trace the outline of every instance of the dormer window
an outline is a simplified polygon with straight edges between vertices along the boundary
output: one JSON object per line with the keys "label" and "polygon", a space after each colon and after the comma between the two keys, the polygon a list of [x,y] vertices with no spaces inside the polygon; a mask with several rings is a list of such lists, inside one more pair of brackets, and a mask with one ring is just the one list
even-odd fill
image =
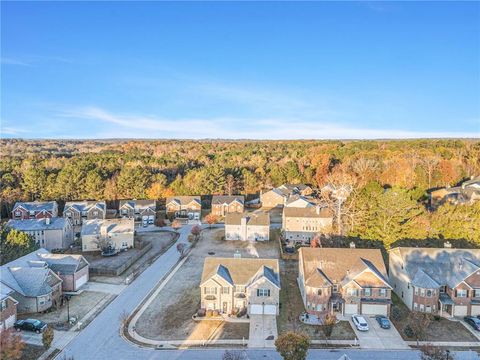
{"label": "dormer window", "polygon": [[463,289],[460,289],[456,290],[456,297],[461,298],[466,298],[467,296],[467,290]]}
{"label": "dormer window", "polygon": [[320,296],[322,296],[322,289],[318,289],[317,291],[317,295]]}
{"label": "dormer window", "polygon": [[333,292],[338,292],[338,286],[339,285],[335,284],[333,286]]}

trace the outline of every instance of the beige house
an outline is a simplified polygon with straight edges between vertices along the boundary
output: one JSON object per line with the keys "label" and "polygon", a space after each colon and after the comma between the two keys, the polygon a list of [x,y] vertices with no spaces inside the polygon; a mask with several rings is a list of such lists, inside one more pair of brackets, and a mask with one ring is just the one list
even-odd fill
{"label": "beige house", "polygon": [[121,200],[119,207],[119,215],[122,217],[133,218],[137,221],[142,221],[143,224],[154,224],[156,217],[156,209],[157,205],[155,200]]}
{"label": "beige house", "polygon": [[217,310],[224,315],[246,308],[249,315],[263,314],[272,315],[279,315],[279,295],[280,287],[279,264],[277,259],[240,258],[220,258],[210,257],[205,259],[200,287],[201,295],[201,308],[206,309]]}
{"label": "beige house", "polygon": [[260,201],[262,205],[262,207],[267,208],[283,207],[288,197],[288,193],[277,188],[274,188],[266,192],[262,192],[260,195]]}
{"label": "beige house", "polygon": [[100,244],[105,243],[117,250],[121,250],[131,248],[134,246],[134,219],[124,218],[126,219],[85,220],[81,230],[82,248],[83,251],[99,251],[101,248]]}
{"label": "beige house", "polygon": [[446,317],[456,316],[460,317],[468,315],[476,316],[480,315],[480,249],[425,248],[399,247],[389,251],[389,277],[394,291],[410,310],[435,314]]}
{"label": "beige house", "polygon": [[177,196],[173,197],[166,198],[166,210],[167,216],[171,219],[200,220],[201,216],[201,200],[200,196]]}
{"label": "beige house", "polygon": [[391,303],[391,287],[388,282],[386,269],[380,249],[330,248],[310,248],[302,247],[299,251],[299,271],[298,282],[302,299],[307,313],[318,315],[330,313],[337,313],[345,315],[355,314],[376,315],[382,315],[389,316]]}
{"label": "beige house", "polygon": [[225,240],[259,241],[269,241],[270,225],[270,217],[269,213],[261,212],[257,212],[253,213],[230,213],[225,216]]}
{"label": "beige house", "polygon": [[19,220],[8,220],[7,227],[26,233],[32,237],[39,246],[48,249],[46,250],[61,249],[66,249],[74,242],[74,236],[73,227],[69,219],[59,218],[57,217],[53,218],[45,217],[47,218]]}
{"label": "beige house", "polygon": [[330,233],[332,229],[333,219],[333,215],[331,211],[326,208],[322,208],[318,206],[301,208],[297,207],[284,207],[282,219],[282,227],[285,239],[290,242],[309,243],[317,233]]}
{"label": "beige house", "polygon": [[313,191],[313,190],[310,186],[303,184],[284,184],[280,186],[279,187],[280,190],[288,192],[289,195],[295,195],[308,196],[312,195]]}
{"label": "beige house", "polygon": [[224,217],[228,213],[244,213],[244,196],[240,196],[234,195],[236,196],[213,196],[211,204],[211,214]]}
{"label": "beige house", "polygon": [[[274,188],[266,192],[260,194],[260,201],[263,207],[268,208],[281,207],[293,202],[299,199],[298,203],[300,207],[305,207],[308,202],[307,197],[313,194],[313,189],[307,185],[303,184],[284,184],[276,188]],[[295,203],[293,206],[296,207]]]}
{"label": "beige house", "polygon": [[84,220],[101,219],[105,219],[107,210],[105,201],[78,201],[74,202],[66,202],[63,213],[64,218],[69,218],[73,225],[81,225]]}
{"label": "beige house", "polygon": [[287,207],[305,208],[310,207],[314,207],[315,203],[313,199],[300,195],[291,195],[286,201],[284,206]]}

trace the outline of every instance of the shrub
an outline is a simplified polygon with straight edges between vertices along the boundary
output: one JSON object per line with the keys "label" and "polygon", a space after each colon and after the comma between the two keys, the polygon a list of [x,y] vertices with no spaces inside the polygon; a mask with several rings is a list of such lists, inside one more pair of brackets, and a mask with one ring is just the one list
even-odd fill
{"label": "shrub", "polygon": [[207,310],[206,313],[206,317],[212,317],[213,313],[213,310]]}
{"label": "shrub", "polygon": [[243,317],[247,312],[247,308],[245,307],[241,309],[237,314],[237,318]]}
{"label": "shrub", "polygon": [[404,329],[403,330],[404,334],[409,338],[413,338],[415,337],[415,333],[413,329],[412,329],[410,325],[406,325]]}
{"label": "shrub", "polygon": [[54,333],[52,328],[51,327],[47,327],[44,331],[42,335],[42,342],[45,348],[45,349],[49,349],[54,338]]}
{"label": "shrub", "polygon": [[219,311],[217,310],[213,310],[213,315],[214,317],[218,317],[219,315]]}
{"label": "shrub", "polygon": [[438,315],[434,315],[433,317],[435,321],[440,321],[441,317]]}
{"label": "shrub", "polygon": [[204,317],[206,314],[206,310],[204,309],[199,309],[197,312],[197,316],[200,317]]}

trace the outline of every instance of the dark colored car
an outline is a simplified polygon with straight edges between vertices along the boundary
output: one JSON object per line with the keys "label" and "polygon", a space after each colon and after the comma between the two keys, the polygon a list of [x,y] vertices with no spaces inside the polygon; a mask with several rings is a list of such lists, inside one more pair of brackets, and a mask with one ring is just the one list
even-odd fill
{"label": "dark colored car", "polygon": [[14,323],[14,328],[18,331],[24,330],[31,331],[38,333],[42,332],[47,328],[47,324],[39,320],[33,319],[27,319],[25,320],[19,320]]}
{"label": "dark colored car", "polygon": [[464,321],[468,324],[474,329],[478,331],[480,331],[480,319],[477,318],[472,316],[466,316],[465,318],[464,316]]}
{"label": "dark colored car", "polygon": [[375,318],[378,323],[382,329],[390,329],[391,325],[390,320],[386,317],[382,315],[376,315]]}
{"label": "dark colored car", "polygon": [[285,247],[285,252],[291,254],[295,253],[295,247]]}

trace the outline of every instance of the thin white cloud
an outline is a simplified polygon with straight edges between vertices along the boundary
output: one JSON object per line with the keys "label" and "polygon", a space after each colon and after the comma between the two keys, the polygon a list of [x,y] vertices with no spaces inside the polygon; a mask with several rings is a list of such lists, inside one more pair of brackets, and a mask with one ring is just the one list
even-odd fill
{"label": "thin white cloud", "polygon": [[32,64],[23,60],[18,59],[14,58],[6,57],[2,57],[0,60],[1,64],[9,65],[26,66],[31,66]]}
{"label": "thin white cloud", "polygon": [[12,136],[25,134],[27,131],[24,129],[6,126],[1,126],[0,129],[0,137],[2,137],[4,135],[10,135]]}
{"label": "thin white cloud", "polygon": [[226,117],[206,119],[177,119],[148,115],[126,114],[117,114],[95,106],[87,106],[63,111],[60,116],[75,119],[98,121],[103,124],[112,125],[108,130],[101,130],[91,134],[90,138],[169,138],[192,139],[212,138],[233,139],[392,139],[415,138],[467,138],[480,137],[480,133],[429,131],[412,131],[397,129],[378,129],[360,128],[346,124],[340,124],[335,122],[315,121],[297,121],[292,118],[231,118]]}

